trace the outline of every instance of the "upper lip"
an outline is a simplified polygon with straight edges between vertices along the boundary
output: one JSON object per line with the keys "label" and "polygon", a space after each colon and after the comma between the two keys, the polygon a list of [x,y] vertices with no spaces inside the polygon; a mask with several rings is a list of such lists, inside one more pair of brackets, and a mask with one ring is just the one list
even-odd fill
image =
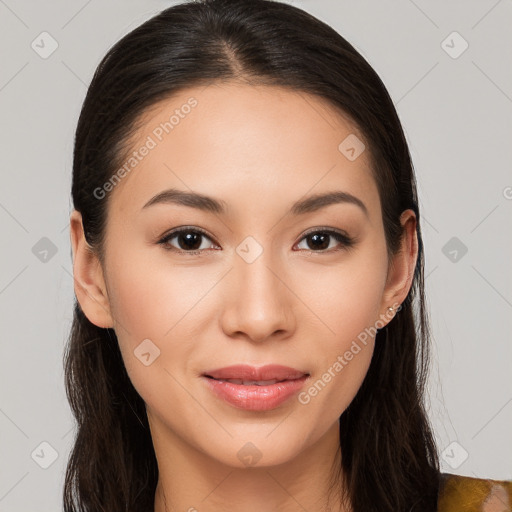
{"label": "upper lip", "polygon": [[204,375],[218,379],[236,379],[256,381],[277,380],[292,380],[297,379],[310,374],[290,367],[279,365],[267,365],[258,367],[242,364],[231,366],[204,372]]}

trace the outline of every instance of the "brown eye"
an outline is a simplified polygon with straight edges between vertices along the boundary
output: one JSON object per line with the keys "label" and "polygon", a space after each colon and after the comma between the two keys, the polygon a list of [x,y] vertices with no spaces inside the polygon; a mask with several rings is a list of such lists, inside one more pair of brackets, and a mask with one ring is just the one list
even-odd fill
{"label": "brown eye", "polygon": [[[205,246],[203,238],[212,241],[205,232],[197,228],[181,228],[172,231],[161,239],[158,243],[163,245],[166,250],[176,251],[183,253],[198,254],[207,248],[208,243]],[[176,239],[174,245],[170,243],[172,239]]]}
{"label": "brown eye", "polygon": [[333,240],[343,247],[347,248],[353,246],[353,239],[339,232],[332,230],[315,230],[317,231],[312,231],[306,234],[301,240],[305,240],[307,247],[304,249],[314,252],[332,252],[340,249],[332,248],[331,244]]}

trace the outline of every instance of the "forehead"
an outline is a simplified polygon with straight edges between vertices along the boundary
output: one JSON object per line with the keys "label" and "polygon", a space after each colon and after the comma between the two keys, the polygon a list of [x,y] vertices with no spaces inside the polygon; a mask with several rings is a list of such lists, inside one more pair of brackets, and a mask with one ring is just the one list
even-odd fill
{"label": "forehead", "polygon": [[353,123],[325,100],[314,95],[274,86],[256,86],[234,83],[215,83],[210,85],[186,89],[154,105],[139,118],[137,131],[130,141],[130,153],[123,163],[125,171],[111,191],[111,212],[137,215],[150,198],[168,188],[176,188],[216,197],[226,202],[227,210],[234,214],[249,210],[256,214],[279,203],[285,207],[301,197],[332,190],[342,190],[363,198],[370,211],[379,205],[378,193],[370,171],[370,157],[366,147],[356,159],[347,159],[346,140],[360,152],[364,138]]}

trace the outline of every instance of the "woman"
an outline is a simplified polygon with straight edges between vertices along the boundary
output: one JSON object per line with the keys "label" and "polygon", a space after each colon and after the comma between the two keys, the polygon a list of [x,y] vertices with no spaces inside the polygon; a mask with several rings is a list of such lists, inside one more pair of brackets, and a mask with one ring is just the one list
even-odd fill
{"label": "woman", "polygon": [[422,400],[428,362],[429,326],[424,303],[423,252],[415,178],[407,144],[392,101],[377,74],[347,41],[325,24],[296,7],[266,0],[208,0],[172,6],[128,34],[109,51],[96,71],[86,96],[76,132],[73,172],[71,228],[76,298],[73,324],[66,356],[66,389],[79,428],[68,465],[64,493],[65,510],[152,511],[196,510],[431,511],[452,506],[438,500],[449,495],[448,476],[440,474],[436,448]]}

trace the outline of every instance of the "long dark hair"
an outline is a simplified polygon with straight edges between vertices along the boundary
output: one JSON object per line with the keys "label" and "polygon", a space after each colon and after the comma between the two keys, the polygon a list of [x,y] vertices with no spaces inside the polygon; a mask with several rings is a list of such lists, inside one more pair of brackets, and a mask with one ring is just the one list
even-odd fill
{"label": "long dark hair", "polygon": [[[100,62],[88,90],[79,118],[75,139],[72,185],[73,207],[82,214],[85,237],[103,263],[108,196],[100,201],[93,192],[108,181],[126,158],[130,140],[145,109],[185,88],[226,80],[282,86],[324,98],[358,127],[370,151],[373,175],[379,190],[388,254],[395,255],[403,233],[399,219],[403,210],[411,208],[416,214],[419,251],[412,287],[397,316],[383,329],[379,330],[369,371],[357,395],[340,418],[340,454],[343,471],[333,475],[332,486],[346,489],[355,512],[384,512],[435,511],[440,461],[425,410],[424,391],[428,368],[430,331],[424,296],[424,260],[415,177],[408,146],[392,100],[378,75],[361,55],[332,28],[297,7],[268,0],[204,0],[174,5],[152,18],[118,41]],[[66,392],[78,427],[67,467],[63,496],[65,511],[112,512],[153,511],[158,470],[144,403],[128,377],[113,329],[97,327],[88,320],[75,298],[73,323],[64,359]]]}

